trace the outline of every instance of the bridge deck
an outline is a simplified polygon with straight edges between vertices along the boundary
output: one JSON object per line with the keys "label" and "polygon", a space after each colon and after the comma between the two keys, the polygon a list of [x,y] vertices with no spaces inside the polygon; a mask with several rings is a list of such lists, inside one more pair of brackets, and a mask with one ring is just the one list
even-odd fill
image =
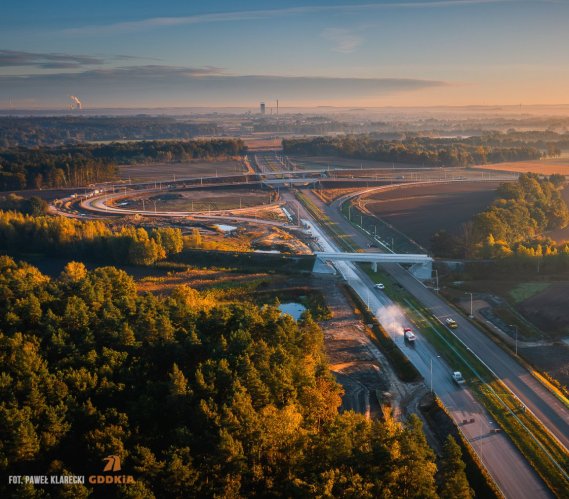
{"label": "bridge deck", "polygon": [[426,254],[408,254],[374,253],[358,253],[336,252],[314,252],[315,256],[321,260],[362,262],[399,263],[429,263],[434,260]]}

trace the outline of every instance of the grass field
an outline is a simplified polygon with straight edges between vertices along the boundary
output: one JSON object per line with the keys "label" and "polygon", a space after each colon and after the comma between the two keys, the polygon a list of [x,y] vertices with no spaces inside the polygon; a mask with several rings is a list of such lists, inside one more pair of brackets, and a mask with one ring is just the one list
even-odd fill
{"label": "grass field", "polygon": [[[246,189],[233,189],[229,191],[217,190],[219,191],[197,190],[197,189],[174,193],[154,194],[144,197],[144,206],[146,210],[150,210],[154,209],[154,201],[156,204],[156,209],[163,211],[197,211],[220,210],[235,209],[252,207],[266,204],[270,204],[271,198],[269,193],[260,190],[254,191]],[[129,209],[143,209],[143,203],[142,198],[131,198],[128,205],[123,206]]]}
{"label": "grass field", "polygon": [[260,136],[248,138],[250,137],[243,138],[245,144],[250,152],[262,151],[281,150],[282,143],[282,139],[271,137],[273,136],[265,137]]}
{"label": "grass field", "polygon": [[330,169],[340,168],[359,169],[387,169],[391,170],[395,167],[396,171],[400,169],[411,168],[415,169],[421,166],[416,164],[395,163],[366,160],[353,159],[337,157],[317,156],[290,156],[290,158],[299,168],[306,169],[318,169],[322,168],[326,169],[330,166]]}
{"label": "grass field", "polygon": [[520,301],[516,306],[523,315],[543,331],[553,337],[557,335],[561,337],[569,334],[569,308],[567,305],[567,298],[569,291],[569,282],[555,282],[550,285]]}
{"label": "grass field", "polygon": [[549,287],[551,283],[543,282],[525,282],[517,285],[515,288],[511,289],[509,293],[512,298],[514,302],[519,303],[543,291]]}

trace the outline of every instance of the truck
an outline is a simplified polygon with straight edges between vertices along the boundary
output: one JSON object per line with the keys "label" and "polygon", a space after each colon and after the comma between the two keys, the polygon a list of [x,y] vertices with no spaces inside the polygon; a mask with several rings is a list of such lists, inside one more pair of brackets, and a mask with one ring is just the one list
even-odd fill
{"label": "truck", "polygon": [[415,345],[416,337],[410,328],[404,328],[404,338],[405,342],[411,346]]}
{"label": "truck", "polygon": [[459,371],[454,371],[452,374],[452,378],[455,383],[459,385],[461,385],[465,383],[465,379],[463,377],[462,373]]}

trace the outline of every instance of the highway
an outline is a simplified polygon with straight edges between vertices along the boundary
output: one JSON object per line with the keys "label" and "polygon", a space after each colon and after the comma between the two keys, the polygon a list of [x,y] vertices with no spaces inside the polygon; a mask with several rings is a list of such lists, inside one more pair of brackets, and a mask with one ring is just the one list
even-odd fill
{"label": "highway", "polygon": [[[454,332],[508,387],[557,439],[565,448],[569,450],[569,409],[556,397],[532,376],[530,372],[520,364],[509,354],[496,345],[484,332],[460,314],[443,299],[397,264],[383,264],[382,267],[388,272],[408,291],[427,307],[440,319],[451,317],[456,320],[459,326]],[[351,225],[339,212],[339,199],[329,206],[324,204],[313,195],[311,199],[359,245],[366,247],[369,241],[367,237]]]}
{"label": "highway", "polygon": [[[507,498],[534,498],[552,497],[548,489],[518,450],[504,434],[493,432],[498,426],[484,409],[476,400],[467,388],[457,386],[451,379],[452,368],[445,363],[427,341],[418,334],[415,347],[406,346],[403,336],[403,327],[414,327],[398,306],[383,293],[375,290],[369,277],[351,262],[339,261],[333,264],[343,277],[374,313],[401,350],[402,349],[424,378],[444,404],[450,414],[478,455],[492,477]],[[302,210],[304,220],[317,240],[323,251],[330,252],[340,251],[315,222],[306,211]]]}
{"label": "highway", "polygon": [[[146,216],[173,217],[193,216],[196,212],[159,211],[155,210],[134,210],[106,204],[114,200],[171,190],[208,188],[208,181],[218,186],[273,184],[277,187],[281,184],[308,183],[321,181],[346,183],[354,180],[347,177],[333,179],[320,177],[324,175],[345,172],[356,174],[360,170],[343,168],[299,170],[282,169],[293,164],[285,157],[282,161],[274,154],[257,154],[253,160],[258,171],[255,175],[245,171],[240,175],[233,174],[218,176],[180,178],[172,180],[158,180],[129,184],[129,189],[124,185],[119,186],[105,183],[98,186],[105,192],[80,200],[80,206],[87,211],[107,215],[131,215],[135,213]],[[439,168],[422,168],[406,169],[384,169],[381,177],[377,174],[373,177],[363,177],[371,181],[391,182],[391,185],[380,186],[379,189],[391,188],[400,188],[406,185],[414,185],[419,182],[504,181],[516,179],[516,175],[510,174],[499,175],[462,169],[457,169],[450,173]],[[52,203],[54,211],[65,216],[81,216],[83,215],[59,209]],[[224,215],[233,216],[240,210],[217,210],[214,215]],[[408,170],[415,170],[404,184],[400,175]],[[251,176],[262,179],[249,182]],[[318,176],[307,179],[306,174]],[[184,184],[188,181],[194,182],[188,186]],[[71,201],[71,197],[62,200]],[[373,186],[370,190],[379,188]],[[206,185],[202,185],[205,179]],[[242,209],[246,212],[250,209]]]}
{"label": "highway", "polygon": [[455,319],[459,327],[452,332],[463,341],[508,387],[520,400],[565,447],[569,449],[569,409],[537,380],[520,364],[510,355],[500,348],[483,332],[466,318],[459,314],[445,301],[417,280],[409,273],[398,265],[389,264],[383,266],[393,277],[427,307],[431,310],[434,315],[441,320],[448,317]]}

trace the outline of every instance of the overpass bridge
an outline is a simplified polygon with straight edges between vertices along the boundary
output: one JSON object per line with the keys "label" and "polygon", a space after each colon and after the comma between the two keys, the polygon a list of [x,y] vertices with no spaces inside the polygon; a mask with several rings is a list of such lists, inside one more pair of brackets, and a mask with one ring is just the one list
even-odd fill
{"label": "overpass bridge", "polygon": [[383,253],[360,253],[338,252],[315,252],[316,259],[313,272],[320,273],[328,272],[326,262],[343,261],[360,262],[371,263],[374,271],[377,271],[377,263],[389,263],[412,264],[409,270],[417,279],[424,280],[432,279],[432,265],[433,259],[425,254],[405,254]]}
{"label": "overpass bridge", "polygon": [[315,183],[323,179],[320,177],[313,177],[309,178],[301,177],[296,177],[292,178],[268,179],[261,180],[264,185],[307,185]]}

